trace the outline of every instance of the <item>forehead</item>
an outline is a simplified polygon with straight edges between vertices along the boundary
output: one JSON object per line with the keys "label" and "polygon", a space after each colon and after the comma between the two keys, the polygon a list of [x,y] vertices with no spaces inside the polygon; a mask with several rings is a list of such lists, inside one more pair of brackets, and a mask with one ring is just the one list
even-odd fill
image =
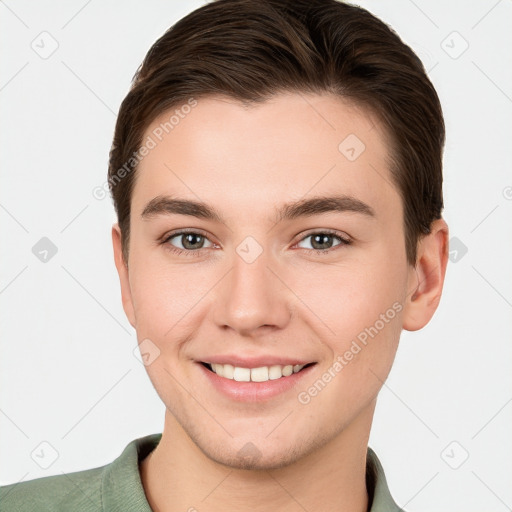
{"label": "forehead", "polygon": [[296,199],[318,194],[341,193],[359,197],[379,208],[390,202],[400,202],[398,192],[392,182],[389,170],[389,149],[385,132],[370,112],[338,97],[327,95],[283,93],[257,104],[245,105],[234,99],[221,96],[200,98],[175,106],[155,119],[144,133],[143,143],[152,147],[139,164],[132,202],[132,212],[141,212],[148,200],[160,195],[175,195],[191,199],[211,200],[220,208],[234,207],[241,211],[254,208],[269,212],[288,199]]}

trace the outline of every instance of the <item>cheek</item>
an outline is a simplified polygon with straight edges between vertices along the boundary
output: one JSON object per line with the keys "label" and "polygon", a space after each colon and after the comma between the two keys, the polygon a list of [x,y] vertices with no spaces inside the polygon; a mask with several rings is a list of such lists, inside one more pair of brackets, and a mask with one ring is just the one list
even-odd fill
{"label": "cheek", "polygon": [[326,364],[326,370],[331,374],[324,377],[328,381],[337,381],[331,388],[339,396],[350,390],[350,396],[344,396],[348,400],[365,401],[378,392],[391,367],[396,351],[401,331],[404,290],[407,282],[407,267],[404,257],[392,247],[387,251],[382,249],[366,259],[358,258],[356,262],[333,266],[319,266],[308,273],[307,283],[304,278],[295,280],[294,289],[313,314],[304,312],[310,320],[310,324],[328,351],[330,360]]}
{"label": "cheek", "polygon": [[355,337],[361,332],[377,323],[380,331],[382,328],[380,320],[383,314],[386,326],[390,323],[399,323],[399,315],[402,305],[407,278],[406,265],[398,261],[381,256],[371,261],[359,261],[355,264],[321,265],[310,267],[307,272],[302,272],[298,275],[290,274],[287,282],[293,282],[292,287],[305,304],[324,325],[328,338],[338,340],[341,346],[335,348],[342,349],[346,341]]}
{"label": "cheek", "polygon": [[201,299],[213,285],[213,276],[209,276],[208,272],[203,272],[199,275],[193,271],[191,265],[171,265],[162,258],[153,258],[149,255],[134,255],[131,267],[131,275],[130,279],[133,303],[135,311],[137,330],[139,337],[152,337],[162,342],[167,338],[173,336],[180,326],[188,322],[190,317],[194,315],[194,309]]}

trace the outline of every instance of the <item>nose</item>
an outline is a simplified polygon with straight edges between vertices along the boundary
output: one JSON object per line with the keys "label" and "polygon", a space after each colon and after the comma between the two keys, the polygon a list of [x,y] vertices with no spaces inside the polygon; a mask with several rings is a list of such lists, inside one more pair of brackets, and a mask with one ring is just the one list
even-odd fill
{"label": "nose", "polygon": [[226,330],[231,329],[240,335],[249,336],[256,336],[265,332],[282,329],[288,324],[292,315],[292,303],[293,295],[283,282],[283,278],[279,274],[279,266],[264,252],[254,261],[250,262],[246,261],[235,252],[232,268],[219,285],[215,302],[215,321],[219,327]]}

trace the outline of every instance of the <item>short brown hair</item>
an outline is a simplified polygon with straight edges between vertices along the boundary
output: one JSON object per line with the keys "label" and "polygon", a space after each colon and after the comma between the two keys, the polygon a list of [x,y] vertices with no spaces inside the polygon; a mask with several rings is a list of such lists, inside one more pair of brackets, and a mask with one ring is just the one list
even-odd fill
{"label": "short brown hair", "polygon": [[157,116],[178,104],[210,95],[225,95],[244,102],[261,102],[280,92],[334,93],[372,111],[378,116],[390,139],[391,177],[402,197],[407,260],[413,266],[416,262],[417,243],[422,236],[430,232],[431,223],[440,217],[443,208],[442,185],[442,158],[445,130],[440,102],[420,60],[389,26],[364,9],[334,0],[215,0],[187,15],[170,28],[153,44],[135,75],[129,92],[120,107],[109,161],[108,180],[122,235],[123,257],[128,262],[131,198],[136,176],[137,158],[132,157],[140,149],[145,131]]}

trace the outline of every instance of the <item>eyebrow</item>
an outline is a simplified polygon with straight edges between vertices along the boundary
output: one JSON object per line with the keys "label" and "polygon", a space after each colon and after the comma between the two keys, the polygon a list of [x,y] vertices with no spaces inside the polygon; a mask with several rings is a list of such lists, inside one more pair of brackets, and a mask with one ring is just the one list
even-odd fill
{"label": "eyebrow", "polygon": [[[359,213],[369,217],[376,217],[374,209],[362,201],[352,196],[342,195],[318,196],[285,204],[276,210],[277,214],[277,222],[312,216],[319,214],[333,212],[350,212]],[[148,202],[144,208],[141,215],[142,219],[148,219],[160,215],[180,214],[215,221],[221,223],[225,223],[220,213],[213,207],[201,202],[176,198],[168,196],[157,196]]]}

